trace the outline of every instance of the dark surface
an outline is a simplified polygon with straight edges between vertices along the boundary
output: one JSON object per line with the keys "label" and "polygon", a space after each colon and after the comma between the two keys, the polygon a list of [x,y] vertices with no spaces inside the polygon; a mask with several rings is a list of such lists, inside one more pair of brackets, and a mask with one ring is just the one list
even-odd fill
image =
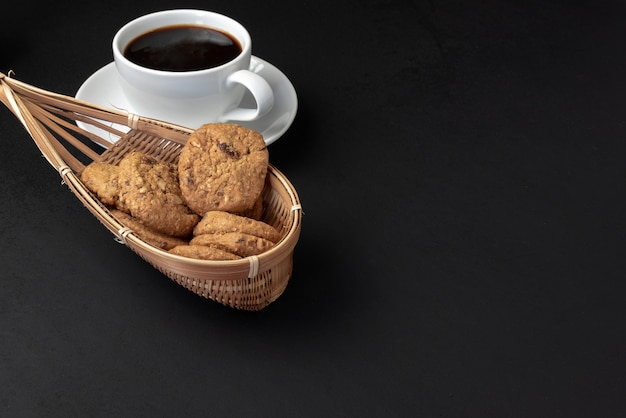
{"label": "dark surface", "polygon": [[176,285],[125,248],[76,200],[7,108],[0,109],[0,206],[2,271],[0,285],[0,417],[138,416],[619,417],[626,415],[626,263],[625,170],[626,140],[626,5],[619,1],[349,1],[343,2],[293,1],[129,2],[115,1],[13,3],[2,6],[0,72],[15,71],[15,78],[58,93],[73,94],[89,75],[112,60],[110,42],[118,27],[138,15],[167,8],[194,7],[218,11],[240,20],[252,32],[254,54],[273,63],[291,79],[299,95],[299,113],[291,129],[270,147],[271,161],[289,177],[299,192],[305,212],[293,277],[284,295],[260,313],[240,312],[203,299]]}

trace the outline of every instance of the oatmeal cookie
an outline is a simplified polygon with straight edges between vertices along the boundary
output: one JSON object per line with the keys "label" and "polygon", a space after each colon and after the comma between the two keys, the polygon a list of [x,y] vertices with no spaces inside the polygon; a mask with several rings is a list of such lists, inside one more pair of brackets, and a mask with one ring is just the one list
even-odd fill
{"label": "oatmeal cookie", "polygon": [[189,209],[185,204],[182,198],[175,166],[157,161],[155,158],[138,152],[133,152],[123,158],[119,166],[120,202],[128,209],[130,214],[138,219],[147,226],[165,234],[180,237],[185,237],[191,234],[200,217]]}
{"label": "oatmeal cookie", "polygon": [[80,176],[81,180],[86,187],[98,197],[100,201],[106,205],[113,206],[117,206],[119,199],[119,167],[112,164],[100,162],[93,162],[85,167]]}
{"label": "oatmeal cookie", "polygon": [[252,235],[239,232],[229,232],[221,234],[204,234],[196,236],[190,241],[190,245],[201,245],[215,247],[235,254],[244,257],[261,254],[271,248],[274,244],[270,241],[263,238]]}
{"label": "oatmeal cookie", "polygon": [[153,229],[148,227],[132,216],[120,210],[113,209],[111,212],[116,219],[121,223],[132,230],[138,236],[148,243],[154,246],[165,250],[169,250],[177,246],[186,245],[188,242],[182,239],[161,233]]}
{"label": "oatmeal cookie", "polygon": [[282,235],[273,227],[266,223],[245,217],[222,211],[208,211],[205,215],[195,227],[193,233],[195,236],[206,234],[221,234],[231,232],[239,232],[263,238],[274,243],[278,242]]}
{"label": "oatmeal cookie", "polygon": [[196,245],[181,245],[173,248],[169,251],[170,253],[186,257],[205,260],[233,260],[240,259],[241,257],[232,253],[223,250],[215,247]]}
{"label": "oatmeal cookie", "polygon": [[262,218],[264,209],[264,203],[262,193],[257,199],[253,206],[249,209],[245,210],[241,212],[234,212],[235,214],[256,220],[260,220]]}
{"label": "oatmeal cookie", "polygon": [[193,132],[181,152],[178,165],[181,192],[188,206],[197,214],[202,215],[211,210],[219,210],[233,212],[243,212],[253,207],[263,189],[268,166],[269,156],[262,134],[235,124],[205,124]]}

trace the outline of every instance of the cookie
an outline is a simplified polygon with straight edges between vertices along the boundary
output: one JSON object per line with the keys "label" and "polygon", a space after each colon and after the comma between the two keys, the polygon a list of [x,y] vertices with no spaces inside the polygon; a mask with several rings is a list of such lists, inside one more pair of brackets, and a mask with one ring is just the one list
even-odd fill
{"label": "cookie", "polygon": [[204,234],[196,236],[190,241],[190,245],[201,245],[215,247],[233,253],[242,257],[246,257],[260,254],[270,249],[274,244],[270,241],[263,238],[252,235],[239,232],[228,232],[223,234]]}
{"label": "cookie", "polygon": [[100,201],[106,205],[113,206],[117,206],[119,199],[119,167],[112,164],[100,162],[93,162],[86,166],[80,176],[83,183],[89,190],[97,196]]}
{"label": "cookie", "polygon": [[245,210],[241,212],[235,212],[235,214],[256,220],[260,220],[262,218],[264,210],[264,201],[261,193],[257,199],[252,208]]}
{"label": "cookie", "polygon": [[182,195],[187,205],[200,216],[211,210],[219,210],[231,212],[243,212],[252,208],[263,190],[269,159],[268,151],[261,133],[235,124],[205,124],[191,134],[181,152],[178,163],[178,171]]}
{"label": "cookie", "polygon": [[196,236],[206,234],[221,234],[231,232],[239,232],[263,238],[274,243],[278,242],[281,238],[281,234],[273,227],[266,223],[245,217],[230,213],[221,211],[208,211],[205,215],[195,227],[193,233]]}
{"label": "cookie", "polygon": [[120,195],[119,200],[128,210],[131,215],[139,220],[145,225],[164,234],[180,237],[185,237],[191,234],[200,217],[189,209],[185,204],[182,198],[175,166],[161,162],[150,156],[137,152],[133,152],[124,157],[119,164],[120,169],[119,176]]}
{"label": "cookie", "polygon": [[182,239],[161,233],[153,229],[148,227],[132,216],[120,210],[114,210],[110,211],[116,219],[125,226],[131,229],[135,234],[148,243],[154,246],[165,250],[169,250],[177,246],[186,245],[188,242]]}
{"label": "cookie", "polygon": [[240,259],[241,257],[231,253],[215,247],[196,245],[181,245],[171,249],[169,252],[173,254],[196,259],[207,260],[233,260]]}

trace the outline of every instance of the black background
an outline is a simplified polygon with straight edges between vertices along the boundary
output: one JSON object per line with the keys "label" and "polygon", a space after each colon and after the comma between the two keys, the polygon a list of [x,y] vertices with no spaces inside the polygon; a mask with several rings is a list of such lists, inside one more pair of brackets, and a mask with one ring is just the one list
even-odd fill
{"label": "black background", "polygon": [[192,7],[218,11],[240,20],[252,34],[254,54],[274,64],[288,76],[298,92],[299,112],[290,130],[270,147],[270,159],[294,183],[304,207],[302,234],[294,255],[294,274],[283,296],[259,313],[240,312],[199,297],[173,283],[120,244],[73,196],[8,109],[0,109],[0,260],[0,415],[8,417],[56,416],[471,417],[618,417],[626,415],[625,261],[626,5],[621,1],[510,0],[450,1],[351,0],[343,1],[109,1],[13,3],[3,5],[0,29],[0,71],[47,90],[73,95],[87,77],[112,60],[110,42],[117,28],[139,15],[162,9]]}

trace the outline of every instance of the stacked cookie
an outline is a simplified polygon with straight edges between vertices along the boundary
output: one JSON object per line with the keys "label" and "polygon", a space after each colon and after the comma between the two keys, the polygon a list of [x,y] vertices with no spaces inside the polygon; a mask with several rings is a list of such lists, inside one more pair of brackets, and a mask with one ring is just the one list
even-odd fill
{"label": "stacked cookie", "polygon": [[148,243],[175,254],[193,258],[215,260],[230,260],[259,254],[271,248],[282,237],[276,229],[260,220],[263,212],[263,191],[268,165],[268,152],[263,138],[258,132],[233,124],[206,124],[192,133],[180,154],[177,164],[164,163],[149,155],[138,152],[127,154],[118,165],[94,161],[81,172],[81,180],[104,204],[110,207],[113,215]]}
{"label": "stacked cookie", "polygon": [[277,230],[271,226],[261,221],[222,211],[208,211],[194,229],[192,238],[188,244],[175,246],[171,251],[176,254],[190,256],[195,258],[212,259],[217,254],[224,259],[236,259],[259,254],[271,248],[281,237]]}

